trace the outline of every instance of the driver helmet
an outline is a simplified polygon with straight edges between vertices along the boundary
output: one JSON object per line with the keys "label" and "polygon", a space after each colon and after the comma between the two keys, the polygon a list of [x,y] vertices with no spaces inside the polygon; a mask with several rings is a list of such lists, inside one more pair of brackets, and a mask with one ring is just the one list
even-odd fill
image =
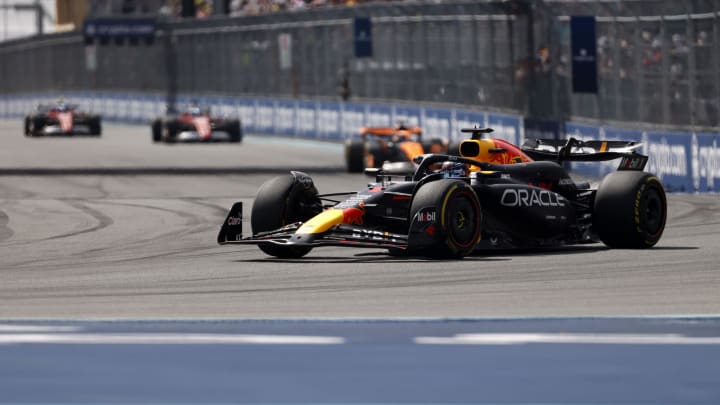
{"label": "driver helmet", "polygon": [[465,164],[458,162],[447,161],[449,162],[444,162],[438,172],[443,174],[443,177],[448,178],[467,177],[467,169]]}

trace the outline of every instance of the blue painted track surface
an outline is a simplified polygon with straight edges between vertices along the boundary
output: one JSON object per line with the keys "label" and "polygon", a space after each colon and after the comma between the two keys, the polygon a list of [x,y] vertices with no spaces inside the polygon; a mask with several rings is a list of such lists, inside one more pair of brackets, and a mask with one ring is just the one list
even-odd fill
{"label": "blue painted track surface", "polygon": [[[51,403],[499,403],[524,404],[720,404],[720,318],[677,318],[509,319],[358,321],[169,321],[60,322],[0,321],[0,403],[46,404]],[[296,336],[335,339],[279,343],[271,339]],[[231,340],[254,336],[258,341],[240,343]],[[484,343],[473,338],[490,336],[499,340]],[[432,344],[424,339],[441,339]]]}

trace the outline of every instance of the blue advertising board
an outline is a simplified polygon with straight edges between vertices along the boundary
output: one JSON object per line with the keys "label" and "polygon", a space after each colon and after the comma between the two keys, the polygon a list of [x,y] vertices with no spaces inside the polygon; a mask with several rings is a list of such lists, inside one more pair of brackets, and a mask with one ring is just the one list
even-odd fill
{"label": "blue advertising board", "polygon": [[299,101],[296,103],[295,124],[295,131],[297,136],[304,138],[311,138],[317,135],[316,129],[317,127],[317,113],[316,102],[312,101]]}
{"label": "blue advertising board", "polygon": [[449,141],[457,141],[468,138],[469,134],[465,133],[460,133],[461,129],[469,129],[483,127],[486,125],[487,117],[487,113],[469,110],[453,110],[452,113],[451,125]]}
{"label": "blue advertising board", "polygon": [[716,192],[720,191],[720,154],[718,134],[710,133],[698,133],[692,135],[692,161],[693,187],[695,191],[702,192]]}
{"label": "blue advertising board", "polygon": [[392,120],[395,125],[403,124],[407,126],[420,126],[421,116],[421,110],[418,106],[399,105],[395,105],[392,111]]}
{"label": "blue advertising board", "polygon": [[366,125],[367,121],[366,116],[366,109],[364,104],[342,102],[344,103],[340,103],[340,129],[344,140],[353,137],[358,136],[360,128]]}
{"label": "blue advertising board", "polygon": [[442,139],[450,139],[451,121],[452,115],[451,110],[436,108],[422,108],[420,124],[427,139],[433,139],[437,138]]}
{"label": "blue advertising board", "polygon": [[274,120],[273,132],[277,135],[291,136],[296,135],[296,104],[294,101],[282,99],[279,99],[275,102],[273,115],[274,117],[273,122]]}
{"label": "blue advertising board", "polygon": [[102,18],[89,18],[84,21],[83,30],[83,34],[86,42],[91,44],[94,40],[98,40],[102,43],[112,40],[118,42],[122,42],[126,40],[132,41],[143,40],[150,43],[154,38],[156,30],[156,22],[154,18],[147,18],[143,17],[139,18],[124,18],[104,17]]}
{"label": "blue advertising board", "polygon": [[586,93],[597,93],[598,89],[597,70],[597,58],[595,16],[572,16],[570,21],[571,41],[572,73],[572,86],[573,92]]}
{"label": "blue advertising board", "polygon": [[692,153],[691,149],[693,137],[686,133],[668,132],[647,132],[644,137],[643,153],[649,156],[647,165],[645,170],[656,175],[668,190],[673,191],[692,192],[694,188],[691,173]]}
{"label": "blue advertising board", "polygon": [[340,127],[340,110],[337,102],[317,102],[317,134],[316,139],[332,141],[338,141],[342,139]]}
{"label": "blue advertising board", "polygon": [[522,139],[521,138],[522,118],[517,116],[507,115],[503,114],[489,113],[487,116],[487,126],[494,129],[492,136],[506,140],[514,144],[519,144]]}
{"label": "blue advertising board", "polygon": [[373,57],[372,30],[372,25],[370,17],[356,17],[354,20],[354,49],[355,57],[360,58],[369,57]]}

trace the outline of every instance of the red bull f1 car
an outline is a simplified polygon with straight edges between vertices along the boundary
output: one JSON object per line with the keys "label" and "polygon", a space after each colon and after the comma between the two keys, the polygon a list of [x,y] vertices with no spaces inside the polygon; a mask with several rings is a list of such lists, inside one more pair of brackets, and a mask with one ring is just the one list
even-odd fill
{"label": "red bull f1 car", "polygon": [[366,168],[380,168],[386,161],[397,162],[396,167],[413,167],[412,162],[414,158],[426,153],[448,153],[448,143],[438,138],[426,141],[422,140],[422,128],[415,126],[406,126],[401,124],[395,127],[366,127],[360,128],[360,137],[348,139],[345,145],[345,158],[348,172],[361,172]]}
{"label": "red bull f1 car", "polygon": [[190,105],[179,113],[175,114],[169,114],[163,118],[157,118],[151,123],[152,137],[153,142],[164,142],[168,143],[183,142],[241,142],[243,137],[241,122],[237,119],[223,118],[211,115],[209,108],[202,108],[196,105]]}
{"label": "red bull f1 car", "polygon": [[77,105],[69,104],[60,101],[54,104],[39,104],[34,112],[26,116],[24,122],[24,136],[65,135],[82,135],[101,136],[101,116],[80,111]]}
{"label": "red bull f1 car", "polygon": [[[372,247],[385,248],[392,255],[420,255],[432,258],[461,258],[482,249],[538,248],[561,245],[601,242],[612,248],[650,248],[660,240],[665,226],[667,207],[665,190],[657,177],[643,171],[648,157],[635,152],[640,143],[620,141],[593,141],[530,139],[520,147],[500,139],[484,138],[492,129],[471,129],[472,138],[460,142],[459,155],[426,154],[415,157],[416,171],[398,178],[388,175],[381,169],[367,169],[366,173],[375,176],[375,181],[358,192],[319,194],[312,178],[305,173],[295,172],[268,180],[258,191],[250,216],[251,236],[243,237],[242,202],[234,203],[217,236],[219,244],[256,244],[266,254],[280,258],[299,258],[319,246]],[[605,176],[597,186],[573,180],[563,166],[564,161],[599,161],[620,159],[618,170]]]}

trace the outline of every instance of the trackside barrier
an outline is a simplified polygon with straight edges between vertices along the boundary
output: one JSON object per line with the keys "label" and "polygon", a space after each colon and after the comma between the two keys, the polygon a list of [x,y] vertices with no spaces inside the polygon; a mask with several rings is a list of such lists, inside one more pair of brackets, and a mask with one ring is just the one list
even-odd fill
{"label": "trackside barrier", "polygon": [[[240,117],[247,133],[337,142],[356,136],[360,127],[394,125],[401,122],[422,127],[426,136],[454,141],[462,138],[459,129],[485,125],[495,129],[494,136],[516,143],[524,141],[524,125],[522,116],[450,108],[428,107],[404,104],[351,102],[207,96],[198,97],[180,96],[176,102],[180,106],[193,101],[210,106],[215,114]],[[565,122],[565,134],[579,139],[628,140],[644,142],[640,152],[649,156],[647,170],[657,175],[668,190],[682,192],[720,192],[720,156],[718,133],[697,133],[641,130]],[[146,124],[165,113],[165,100],[162,95],[76,92],[63,94],[67,102],[80,105],[82,109],[101,114],[104,120],[138,124]],[[43,93],[9,96],[0,96],[0,118],[20,119],[33,110],[39,103],[53,101],[57,96]],[[575,173],[598,178],[616,169],[618,161],[596,163],[573,163],[571,168]]]}

